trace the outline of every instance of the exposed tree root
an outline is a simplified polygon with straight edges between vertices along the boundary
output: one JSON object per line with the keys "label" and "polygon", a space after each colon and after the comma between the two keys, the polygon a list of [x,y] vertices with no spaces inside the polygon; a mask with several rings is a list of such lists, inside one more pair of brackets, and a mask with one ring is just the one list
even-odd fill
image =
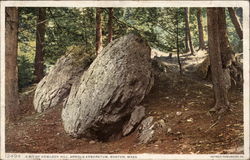
{"label": "exposed tree root", "polygon": [[215,105],[214,107],[209,110],[209,114],[212,113],[219,114],[223,114],[227,112],[231,111],[230,105]]}

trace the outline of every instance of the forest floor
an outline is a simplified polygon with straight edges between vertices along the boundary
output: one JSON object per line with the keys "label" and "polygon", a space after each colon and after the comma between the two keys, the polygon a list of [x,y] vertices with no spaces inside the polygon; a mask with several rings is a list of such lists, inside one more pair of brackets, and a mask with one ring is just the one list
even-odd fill
{"label": "forest floor", "polygon": [[[108,142],[91,141],[86,139],[74,139],[65,134],[61,119],[61,114],[62,104],[41,114],[35,112],[32,104],[35,86],[28,87],[20,94],[22,113],[17,122],[13,122],[6,124],[6,152],[13,153],[98,153],[115,154],[122,153],[127,154],[150,153],[181,154],[215,154],[213,153],[230,154],[234,153],[236,154],[243,153],[243,92],[239,89],[234,89],[230,90],[229,97],[231,104],[231,111],[219,116],[208,114],[209,109],[214,106],[213,91],[211,82],[190,76],[181,76],[176,72],[166,73],[170,76],[163,81],[156,82],[150,93],[141,104],[146,108],[146,116],[152,116],[156,119],[163,119],[166,123],[169,132],[163,133],[157,140],[152,143],[146,144],[139,144],[135,134],[133,133],[119,140]],[[194,56],[188,56],[189,59],[185,59],[185,55],[182,55],[183,61],[186,60],[184,67],[188,68],[190,65],[195,67],[195,62],[199,63],[204,55],[198,59]],[[175,60],[168,61],[166,58],[166,62],[176,64],[172,66],[176,69],[177,64]]]}

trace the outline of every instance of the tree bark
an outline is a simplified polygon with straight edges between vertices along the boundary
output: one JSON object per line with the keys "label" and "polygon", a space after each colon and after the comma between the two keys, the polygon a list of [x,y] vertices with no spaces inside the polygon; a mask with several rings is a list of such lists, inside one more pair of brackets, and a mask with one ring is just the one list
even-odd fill
{"label": "tree bark", "polygon": [[214,111],[220,113],[225,111],[229,108],[228,91],[228,86],[226,82],[228,75],[230,77],[229,73],[227,69],[223,69],[221,51],[222,50],[221,46],[222,42],[221,37],[221,29],[220,22],[221,18],[220,9],[218,8],[208,8],[207,11],[208,32],[208,50],[210,58],[211,68],[213,87],[214,92],[215,96],[215,106],[209,111]]}
{"label": "tree bark", "polygon": [[218,24],[219,30],[220,47],[221,51],[222,63],[223,68],[227,68],[231,65],[234,58],[234,53],[230,45],[228,38],[227,32],[226,17],[225,12],[225,8],[218,8],[219,18]]}
{"label": "tree bark", "polygon": [[[230,70],[230,74],[227,80],[225,81],[229,81],[233,82],[234,86],[239,86],[239,87],[243,86],[243,71],[241,66],[240,63],[236,57],[235,59],[235,54],[229,42],[228,37],[227,30],[226,19],[225,8],[219,8],[218,11],[220,16],[219,17],[219,23],[218,21],[219,27],[220,45],[221,51],[222,63],[223,69]],[[231,87],[231,83],[229,84],[228,82],[229,87]]]}
{"label": "tree bark", "polygon": [[242,27],[240,23],[238,18],[237,17],[233,8],[229,7],[228,9],[231,20],[234,25],[235,28],[238,35],[241,40],[243,39],[243,36]]}
{"label": "tree bark", "polygon": [[185,18],[185,51],[186,53],[190,51],[190,48],[188,42],[188,27],[189,27],[187,22],[185,10],[184,8]]}
{"label": "tree bark", "polygon": [[113,23],[112,25],[114,10],[113,12],[113,8],[109,8],[109,12],[108,27],[108,42],[110,43],[112,41],[113,31]]}
{"label": "tree bark", "polygon": [[44,76],[44,57],[45,53],[44,53],[45,35],[45,26],[46,12],[46,8],[39,8],[37,12],[38,12],[37,22],[36,39],[36,48],[35,61],[34,65],[35,71],[34,69],[35,81],[36,83],[40,81]]}
{"label": "tree bark", "polygon": [[204,48],[205,50],[205,45],[203,32],[202,17],[201,12],[201,8],[198,8],[197,11],[197,20],[198,24],[199,38],[199,49],[203,50]]}
{"label": "tree bark", "polygon": [[177,10],[176,15],[176,41],[177,55],[178,62],[180,71],[180,75],[182,75],[182,66],[180,61],[179,50],[179,27],[178,29],[179,25],[178,17],[179,13],[179,10]]}
{"label": "tree bark", "polygon": [[185,26],[185,51],[186,53],[190,51],[189,45],[188,42],[188,37],[187,28]]}
{"label": "tree bark", "polygon": [[5,100],[6,118],[6,122],[11,121],[16,119],[16,117],[20,111],[19,107],[18,88],[18,78],[17,57],[17,53],[18,45],[17,41],[18,31],[18,8],[14,7],[7,7],[6,10],[6,21],[5,25],[6,29],[5,34],[5,51],[6,57],[5,61],[6,63],[5,70],[6,68],[5,77]]}
{"label": "tree bark", "polygon": [[101,18],[102,9],[100,8],[96,8],[96,54],[99,54],[101,52],[102,48],[102,16]]}
{"label": "tree bark", "polygon": [[192,42],[191,34],[189,24],[189,8],[185,8],[185,23],[187,35],[188,40],[189,44],[189,47],[192,55],[194,55],[194,48]]}

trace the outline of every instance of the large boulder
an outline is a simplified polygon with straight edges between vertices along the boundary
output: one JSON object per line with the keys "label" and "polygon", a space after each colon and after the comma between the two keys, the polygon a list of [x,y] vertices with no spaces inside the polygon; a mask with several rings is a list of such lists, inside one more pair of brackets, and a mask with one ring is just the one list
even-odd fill
{"label": "large boulder", "polygon": [[35,91],[35,93],[33,103],[36,111],[38,112],[42,112],[50,108],[55,106],[63,101],[69,94],[72,84],[80,78],[83,73],[89,66],[93,60],[94,58],[92,55],[84,53],[84,51],[83,47],[74,46],[74,47],[69,48],[67,53],[59,59],[46,76],[39,82]]}
{"label": "large boulder", "polygon": [[202,62],[203,63],[200,63],[197,67],[197,68],[196,72],[199,77],[203,79],[207,79],[205,78],[211,79],[209,71],[210,71],[210,59],[208,55]]}
{"label": "large boulder", "polygon": [[[243,54],[241,53],[236,53],[236,54],[232,56],[230,61],[228,63],[228,69],[224,69],[225,77],[225,81],[229,81],[227,82],[226,82],[230,89],[231,83],[233,87],[237,86],[242,88],[243,84]],[[209,56],[207,56],[202,63],[198,65],[196,72],[199,77],[204,79],[208,79],[211,80],[210,62],[210,60]]]}
{"label": "large boulder", "polygon": [[127,123],[135,106],[139,104],[150,90],[154,83],[150,55],[150,48],[146,42],[139,36],[133,34],[129,34],[112,42],[106,47],[103,50],[97,57],[84,74],[77,85],[75,85],[73,90],[71,90],[69,97],[62,111],[62,118],[65,131],[70,135],[74,137],[85,137],[104,140],[108,140],[111,137],[122,132],[123,125]]}

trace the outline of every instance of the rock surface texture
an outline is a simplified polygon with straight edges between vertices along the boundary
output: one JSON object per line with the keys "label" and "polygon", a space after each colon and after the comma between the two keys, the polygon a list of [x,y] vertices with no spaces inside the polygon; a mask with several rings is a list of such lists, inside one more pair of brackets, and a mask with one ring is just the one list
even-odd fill
{"label": "rock surface texture", "polygon": [[145,108],[142,106],[136,106],[134,111],[133,111],[129,120],[127,124],[125,126],[124,124],[123,131],[123,136],[125,136],[132,132],[137,126],[141,121],[145,115]]}
{"label": "rock surface texture", "polygon": [[151,142],[155,133],[155,131],[153,129],[154,124],[153,122],[154,118],[151,116],[143,120],[138,128],[139,128],[138,131],[138,137],[139,143],[143,143],[143,144]]}
{"label": "rock surface texture", "polygon": [[[243,58],[242,53],[236,53],[235,56],[230,63],[230,67],[226,67],[229,69],[224,69],[225,75],[225,82],[225,84],[226,82],[229,89],[231,85],[231,82],[233,86],[236,86],[243,87]],[[196,72],[198,76],[204,79],[211,79],[210,66],[210,60],[209,56],[204,59],[204,60],[198,67]]]}
{"label": "rock surface texture", "polygon": [[90,55],[88,55],[83,52],[83,48],[79,47],[74,47],[70,49],[66,55],[61,57],[52,68],[49,72],[38,84],[35,93],[33,103],[36,111],[38,112],[42,112],[50,108],[55,106],[60,103],[63,102],[64,99],[68,97],[72,84],[80,78],[83,73],[88,67],[93,60]]}
{"label": "rock surface texture", "polygon": [[157,121],[156,122],[152,116],[149,116],[141,122],[141,123],[138,127],[137,137],[139,142],[140,143],[142,144],[151,143],[155,142],[162,134],[166,134],[167,132],[167,127],[166,122],[162,119],[161,119]]}
{"label": "rock surface texture", "polygon": [[152,87],[154,82],[150,56],[150,48],[146,42],[139,36],[133,34],[129,34],[112,42],[100,53],[81,78],[78,85],[75,85],[73,90],[71,92],[62,112],[62,118],[65,131],[70,135],[74,137],[82,137],[82,136],[95,139],[107,140],[114,135],[122,132],[123,125],[129,120],[130,116],[136,105],[140,103]]}

